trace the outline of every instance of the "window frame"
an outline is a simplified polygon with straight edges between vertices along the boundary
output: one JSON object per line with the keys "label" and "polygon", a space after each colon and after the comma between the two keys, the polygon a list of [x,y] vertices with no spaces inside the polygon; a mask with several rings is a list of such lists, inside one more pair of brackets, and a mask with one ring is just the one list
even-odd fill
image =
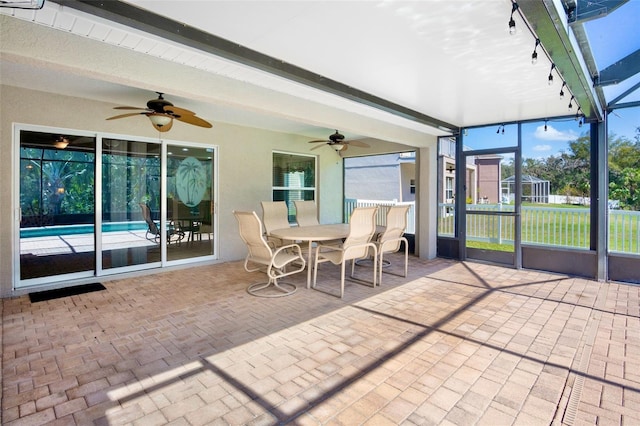
{"label": "window frame", "polygon": [[[295,207],[293,203],[294,200],[316,200],[317,189],[318,185],[318,157],[315,155],[304,154],[293,152],[276,150],[272,150],[272,162],[271,166],[272,172],[272,201],[278,201],[283,197],[276,196],[276,192],[299,191],[306,193],[312,193],[311,198],[303,197],[292,199],[285,199],[289,213],[289,223],[295,223]],[[275,156],[278,155],[284,155],[292,157],[297,157],[301,159],[301,161],[308,161],[309,159],[313,159],[313,186],[298,186],[276,185],[274,180],[276,172],[275,169],[276,165]]]}

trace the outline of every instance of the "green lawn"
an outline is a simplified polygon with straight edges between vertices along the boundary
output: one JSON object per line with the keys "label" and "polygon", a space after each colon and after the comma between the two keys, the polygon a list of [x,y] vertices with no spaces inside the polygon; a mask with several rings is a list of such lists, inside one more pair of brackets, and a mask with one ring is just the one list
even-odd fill
{"label": "green lawn", "polygon": [[[544,204],[528,204],[523,204],[521,220],[522,242],[526,243],[589,249],[590,245],[590,231],[591,225],[589,208],[584,206]],[[513,251],[513,218],[503,216],[499,221],[496,216],[482,215],[467,215],[467,234],[469,247],[502,251]],[[609,211],[609,249],[613,251],[640,254],[640,213],[619,211]],[[439,217],[439,235],[452,235],[454,216]]]}

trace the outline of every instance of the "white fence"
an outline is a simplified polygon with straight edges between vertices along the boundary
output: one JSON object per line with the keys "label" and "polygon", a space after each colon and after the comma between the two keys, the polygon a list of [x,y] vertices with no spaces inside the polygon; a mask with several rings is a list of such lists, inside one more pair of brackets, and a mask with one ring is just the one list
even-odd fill
{"label": "white fence", "polygon": [[[521,239],[523,243],[580,248],[589,249],[591,228],[589,208],[558,208],[523,206],[521,217]],[[614,252],[640,254],[640,211],[609,210],[609,250]],[[497,242],[512,242],[514,238],[514,226],[513,217],[499,216],[467,215],[467,238],[475,240]],[[454,216],[455,212],[453,204],[439,204],[438,236],[454,236]],[[513,211],[513,206],[505,205],[467,205],[467,210],[482,211]]]}
{"label": "white fence", "polygon": [[415,234],[415,202],[398,202],[395,200],[372,200],[350,199],[345,199],[344,208],[344,217],[346,218],[350,217],[353,210],[357,207],[361,207],[378,206],[379,208],[377,212],[376,224],[382,226],[386,226],[386,216],[389,207],[396,205],[408,205],[410,206],[408,214],[407,223],[406,234]]}

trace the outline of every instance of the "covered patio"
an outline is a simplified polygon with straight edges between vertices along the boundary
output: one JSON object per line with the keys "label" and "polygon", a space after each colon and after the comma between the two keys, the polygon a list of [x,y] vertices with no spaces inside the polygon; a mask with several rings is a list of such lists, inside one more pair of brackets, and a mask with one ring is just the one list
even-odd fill
{"label": "covered patio", "polygon": [[[245,288],[265,275],[244,272],[241,261],[195,267],[103,282],[106,290],[34,303],[26,296],[2,299],[2,425],[68,424],[372,424],[631,424],[640,422],[639,287],[540,272],[440,259],[412,258],[407,279],[385,274],[382,286],[374,289],[350,282],[343,300],[304,287],[304,273],[291,278],[300,287],[294,295],[278,299],[259,299],[247,294]],[[335,286],[338,268],[322,265],[323,286]]]}

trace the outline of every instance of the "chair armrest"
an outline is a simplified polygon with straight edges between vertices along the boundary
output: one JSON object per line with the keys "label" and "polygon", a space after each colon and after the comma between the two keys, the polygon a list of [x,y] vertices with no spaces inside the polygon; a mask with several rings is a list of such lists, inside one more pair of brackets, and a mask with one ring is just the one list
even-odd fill
{"label": "chair armrest", "polygon": [[274,266],[279,268],[285,266],[294,262],[301,262],[301,271],[306,266],[306,262],[302,254],[302,250],[298,244],[290,244],[280,247],[274,251],[270,263]]}
{"label": "chair armrest", "polygon": [[290,244],[282,246],[281,246],[276,249],[274,253],[274,256],[278,254],[279,252],[283,251],[287,251],[290,249],[295,249],[293,250],[297,252],[297,254],[301,256],[302,251],[299,245],[297,244]]}
{"label": "chair armrest", "polygon": [[373,253],[374,257],[378,255],[377,254],[378,250],[376,245],[372,242],[362,243],[364,244],[352,245],[341,250],[344,252],[343,257],[347,257],[351,251],[353,251],[368,248],[372,249],[374,254]]}

